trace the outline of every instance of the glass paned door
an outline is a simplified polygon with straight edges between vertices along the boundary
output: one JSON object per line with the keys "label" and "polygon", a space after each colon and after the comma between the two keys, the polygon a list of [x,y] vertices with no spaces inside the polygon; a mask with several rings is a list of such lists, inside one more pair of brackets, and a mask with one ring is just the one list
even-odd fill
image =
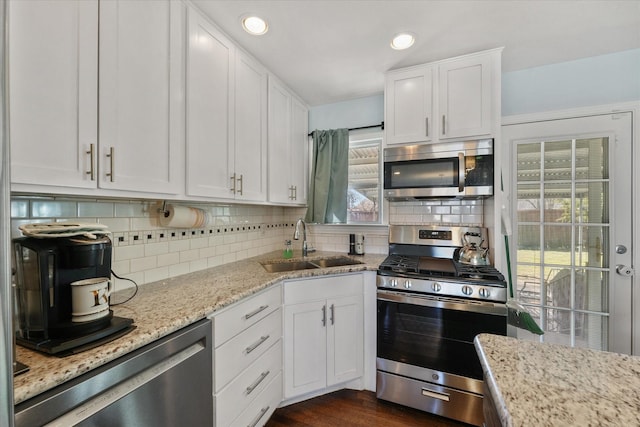
{"label": "glass paned door", "polygon": [[[513,231],[514,288],[515,298],[525,305],[545,332],[540,340],[574,346],[631,353],[631,278],[616,273],[616,265],[631,265],[631,113],[505,126],[504,138],[510,145],[513,160],[511,178],[512,210],[516,226]],[[518,337],[535,339],[539,337],[518,329]],[[615,252],[617,244],[627,248],[626,254]]]}

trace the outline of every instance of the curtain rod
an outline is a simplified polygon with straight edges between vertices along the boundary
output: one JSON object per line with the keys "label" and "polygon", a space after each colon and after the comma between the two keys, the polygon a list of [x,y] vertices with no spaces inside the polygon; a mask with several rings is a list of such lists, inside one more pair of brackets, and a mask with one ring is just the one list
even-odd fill
{"label": "curtain rod", "polygon": [[[367,126],[358,127],[352,128],[348,128],[348,131],[358,130],[374,128],[380,127],[383,131],[384,129],[384,122],[383,120],[380,124]],[[311,133],[309,133],[308,136],[312,136],[313,132]]]}

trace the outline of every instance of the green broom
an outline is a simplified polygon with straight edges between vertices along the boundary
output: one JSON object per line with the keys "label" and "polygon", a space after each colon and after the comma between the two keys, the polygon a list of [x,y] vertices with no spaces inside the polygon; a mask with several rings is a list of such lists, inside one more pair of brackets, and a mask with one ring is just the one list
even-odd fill
{"label": "green broom", "polygon": [[[509,241],[508,236],[511,232],[511,227],[510,218],[506,211],[506,206],[504,203],[504,196],[503,194],[502,215],[502,231],[504,236],[507,266],[508,277],[509,297],[506,302],[507,312],[507,320],[508,324],[528,331],[534,334],[541,335],[545,332],[540,328],[526,308],[514,299],[510,254]],[[501,175],[501,189],[503,192],[502,173]]]}

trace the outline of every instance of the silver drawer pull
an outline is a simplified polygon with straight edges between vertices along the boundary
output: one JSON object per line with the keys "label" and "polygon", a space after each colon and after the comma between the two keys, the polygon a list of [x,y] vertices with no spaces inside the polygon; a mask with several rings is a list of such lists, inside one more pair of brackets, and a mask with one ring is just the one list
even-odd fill
{"label": "silver drawer pull", "polygon": [[247,427],[255,427],[263,416],[269,411],[270,407],[271,406],[269,406],[262,408],[262,409],[258,415]]}
{"label": "silver drawer pull", "polygon": [[245,354],[249,354],[262,344],[267,340],[268,340],[270,336],[268,335],[264,336],[260,336],[262,337],[255,343],[245,349]]}
{"label": "silver drawer pull", "polygon": [[246,394],[248,395],[252,393],[255,389],[270,373],[270,371],[264,371],[260,376],[255,382],[246,388]]}
{"label": "silver drawer pull", "polygon": [[268,305],[263,305],[261,306],[255,310],[249,313],[244,316],[244,319],[247,320],[263,311],[269,307]]}
{"label": "silver drawer pull", "polygon": [[428,397],[434,398],[448,402],[450,400],[450,396],[447,394],[434,391],[423,388],[422,389],[422,395]]}

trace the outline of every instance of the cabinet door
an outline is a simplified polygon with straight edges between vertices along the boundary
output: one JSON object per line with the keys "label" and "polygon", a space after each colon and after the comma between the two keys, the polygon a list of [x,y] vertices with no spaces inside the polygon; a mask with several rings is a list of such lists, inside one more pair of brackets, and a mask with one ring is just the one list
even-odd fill
{"label": "cabinet door", "polygon": [[231,190],[231,180],[234,155],[232,148],[232,115],[233,98],[231,93],[233,76],[234,48],[231,42],[219,32],[203,17],[195,9],[189,8],[187,71],[188,80],[187,89],[187,178],[186,191],[188,195],[210,197],[233,198],[234,194]]}
{"label": "cabinet door", "polygon": [[270,77],[269,82],[269,126],[268,159],[269,170],[268,189],[269,201],[277,203],[291,203],[291,184],[290,173],[292,154],[290,149],[291,127],[291,108],[292,98],[287,89]]}
{"label": "cabinet door", "polygon": [[434,121],[432,117],[433,101],[433,71],[431,67],[425,67],[391,74],[386,78],[385,91],[385,144],[392,144],[430,141],[436,130]]}
{"label": "cabinet door", "polygon": [[284,349],[285,385],[284,390],[285,398],[288,398],[324,388],[326,384],[326,327],[327,319],[326,304],[324,300],[313,302],[296,304],[285,306],[284,317]]}
{"label": "cabinet door", "polygon": [[182,2],[170,1],[121,0],[100,2],[100,45],[99,113],[100,173],[99,186],[103,188],[161,193],[180,193],[184,182],[184,108],[183,97],[184,77],[183,57],[185,8]]}
{"label": "cabinet door", "polygon": [[255,201],[266,201],[267,192],[267,72],[261,65],[239,51],[236,57],[235,78],[235,149],[236,199]]}
{"label": "cabinet door", "polygon": [[290,167],[291,171],[291,202],[295,204],[306,204],[307,200],[308,184],[308,170],[309,160],[308,153],[309,148],[308,125],[308,108],[293,96],[291,108],[291,163]]}
{"label": "cabinet door", "polygon": [[491,56],[483,55],[463,58],[442,64],[439,68],[439,106],[441,125],[441,138],[451,138],[482,135],[491,133],[491,97],[493,92],[491,86]]}
{"label": "cabinet door", "polygon": [[328,319],[327,338],[327,386],[343,382],[363,376],[364,353],[363,346],[364,335],[363,310],[363,303],[362,294],[334,299],[327,300]]}
{"label": "cabinet door", "polygon": [[11,160],[11,183],[90,188],[96,188],[95,163],[91,163],[92,157],[88,152],[92,149],[97,153],[97,127],[98,1],[13,1],[9,6],[9,93]]}

